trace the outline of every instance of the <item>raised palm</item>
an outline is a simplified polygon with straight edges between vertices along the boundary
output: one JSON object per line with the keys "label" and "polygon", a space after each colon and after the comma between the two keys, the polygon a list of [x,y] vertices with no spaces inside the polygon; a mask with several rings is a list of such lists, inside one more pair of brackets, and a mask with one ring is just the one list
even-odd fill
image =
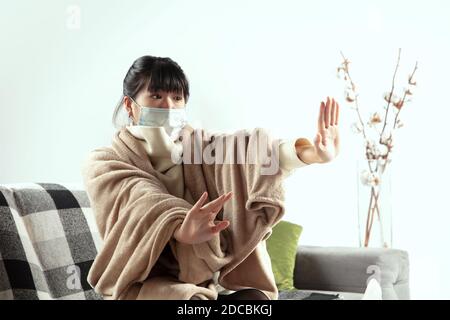
{"label": "raised palm", "polygon": [[338,126],[339,114],[339,104],[332,98],[327,97],[326,103],[322,101],[320,105],[320,110],[318,120],[318,132],[314,140],[314,144],[316,148],[316,153],[321,162],[329,162],[336,158],[339,153],[340,143]]}

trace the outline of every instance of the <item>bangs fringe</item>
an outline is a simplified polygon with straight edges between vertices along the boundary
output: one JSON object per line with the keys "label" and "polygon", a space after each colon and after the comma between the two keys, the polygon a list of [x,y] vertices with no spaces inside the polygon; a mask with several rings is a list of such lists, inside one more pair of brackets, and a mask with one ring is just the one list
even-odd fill
{"label": "bangs fringe", "polygon": [[189,95],[189,90],[188,85],[183,74],[174,66],[170,64],[162,63],[158,63],[151,71],[147,85],[147,90],[150,92],[162,91],[173,92],[181,94]]}

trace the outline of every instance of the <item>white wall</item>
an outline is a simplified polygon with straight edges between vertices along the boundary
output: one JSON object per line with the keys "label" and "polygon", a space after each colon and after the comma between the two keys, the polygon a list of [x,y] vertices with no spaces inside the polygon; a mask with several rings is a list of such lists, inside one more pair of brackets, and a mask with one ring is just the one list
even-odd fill
{"label": "white wall", "polygon": [[[259,126],[269,128],[277,137],[314,137],[319,103],[329,95],[341,102],[342,153],[333,163],[302,168],[286,181],[288,219],[304,225],[301,244],[358,246],[356,203],[355,159],[361,151],[360,140],[348,128],[357,116],[344,102],[342,84],[336,77],[336,68],[341,61],[339,51],[343,50],[351,61],[353,77],[361,89],[362,108],[381,108],[383,102],[381,96],[389,88],[398,48],[403,49],[399,78],[405,79],[418,59],[419,65],[417,76],[419,86],[413,102],[401,112],[405,127],[399,131],[392,167],[393,177],[394,246],[409,251],[411,266],[411,292],[413,298],[450,298],[449,225],[448,185],[449,181],[447,137],[450,114],[448,93],[450,44],[448,40],[450,5],[448,1],[222,1],[105,1],[19,0],[0,3],[1,56],[0,63],[0,167],[0,183],[27,182],[80,182],[80,162],[89,151],[99,146],[109,145],[113,132],[111,121],[112,109],[120,96],[123,77],[134,59],[147,54],[170,57],[180,64],[190,79],[192,94],[188,105],[190,118],[208,129],[227,130]],[[81,9],[80,29],[73,29],[66,10],[72,4]]]}

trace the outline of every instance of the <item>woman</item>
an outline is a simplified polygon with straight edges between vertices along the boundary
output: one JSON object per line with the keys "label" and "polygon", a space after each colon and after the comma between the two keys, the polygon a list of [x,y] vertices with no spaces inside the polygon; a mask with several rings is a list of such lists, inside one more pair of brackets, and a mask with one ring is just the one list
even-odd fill
{"label": "woman", "polygon": [[[83,171],[84,180],[104,245],[96,258],[88,276],[89,283],[107,299],[277,299],[277,293],[264,242],[284,213],[281,177],[285,177],[295,169],[313,163],[326,163],[335,158],[339,151],[338,117],[340,107],[332,98],[320,104],[318,132],[312,145],[305,137],[279,143],[266,134],[268,153],[279,151],[279,170],[272,174],[264,176],[260,174],[261,166],[235,163],[230,166],[219,163],[191,163],[191,151],[187,152],[186,145],[195,148],[195,130],[187,123],[186,108],[190,93],[188,80],[179,65],[169,58],[143,56],[134,62],[123,80],[123,94],[114,112],[113,122],[118,130],[111,148],[95,149],[85,163]],[[244,159],[249,162],[250,149],[265,132],[256,129],[245,137]],[[200,145],[202,155],[211,145],[217,148],[221,135],[209,134]],[[126,111],[128,123],[121,123],[118,116]],[[188,155],[181,161],[174,161],[174,155]],[[272,145],[280,149],[270,149]]]}

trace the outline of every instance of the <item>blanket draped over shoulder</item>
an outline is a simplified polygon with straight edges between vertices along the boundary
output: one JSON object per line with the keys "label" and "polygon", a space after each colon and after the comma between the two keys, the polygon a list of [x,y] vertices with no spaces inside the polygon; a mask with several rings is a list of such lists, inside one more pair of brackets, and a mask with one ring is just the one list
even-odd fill
{"label": "blanket draped over shoulder", "polygon": [[[262,168],[268,165],[262,161],[251,161],[250,157],[263,150],[274,161],[278,161],[278,140],[273,140],[264,129],[258,128],[246,132],[243,146],[245,161],[239,162],[237,149],[240,143],[236,134],[210,133],[187,125],[183,130],[184,156],[182,163],[184,182],[194,201],[198,200],[204,191],[208,191],[208,202],[232,190],[233,195],[217,216],[216,220],[230,220],[230,225],[209,241],[198,244],[180,243],[173,238],[173,234],[195,202],[191,203],[184,199],[171,195],[159,180],[144,148],[134,136],[125,128],[118,130],[113,137],[112,146],[95,149],[90,153],[83,165],[83,180],[103,243],[88,275],[88,283],[106,299],[190,299],[194,296],[201,299],[217,299],[218,292],[213,279],[214,273],[219,272],[218,283],[228,290],[239,290],[247,288],[256,288],[263,291],[270,299],[278,299],[278,292],[265,242],[272,232],[272,227],[278,223],[284,214],[283,172],[279,169],[272,174],[261,174]],[[223,159],[232,159],[235,163],[217,163],[195,162],[195,144],[200,145],[202,153],[214,149],[218,154],[220,137],[228,141],[223,149]],[[257,142],[261,137],[265,138],[265,145]]]}

